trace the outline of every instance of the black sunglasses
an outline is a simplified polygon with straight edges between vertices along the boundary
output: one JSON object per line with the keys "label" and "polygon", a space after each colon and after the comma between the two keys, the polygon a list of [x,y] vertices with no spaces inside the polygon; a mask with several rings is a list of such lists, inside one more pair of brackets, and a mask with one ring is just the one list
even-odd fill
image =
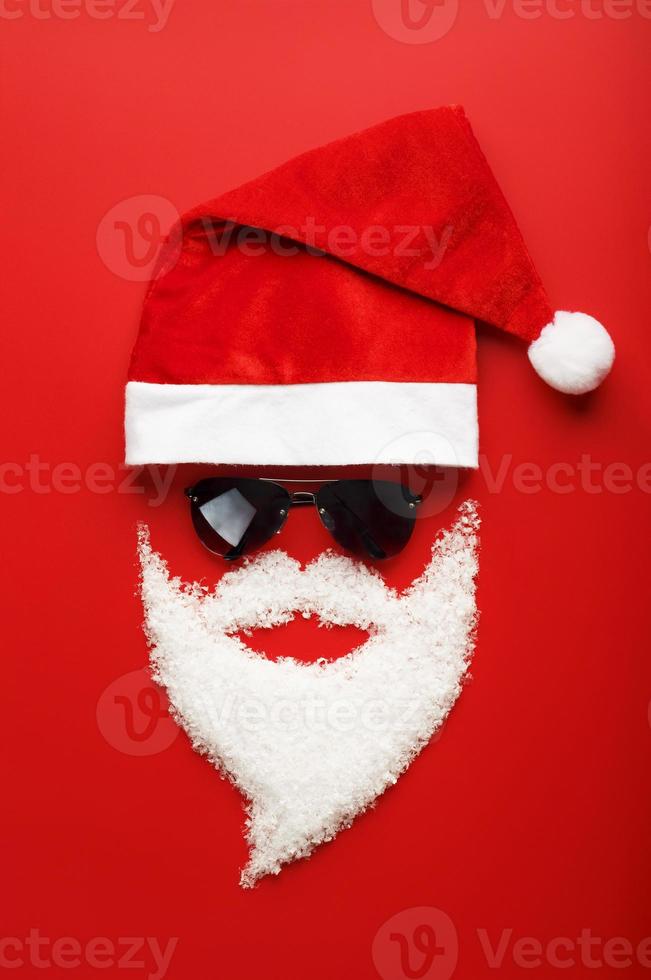
{"label": "black sunglasses", "polygon": [[413,531],[417,506],[422,500],[402,484],[388,481],[354,479],[328,482],[315,491],[299,491],[292,493],[277,483],[262,478],[205,478],[184,491],[190,500],[192,521],[200,540],[208,550],[228,560],[233,560],[258,549],[282,528],[292,507],[315,506],[322,523],[336,541],[345,549],[356,554],[375,559],[388,558],[400,552],[406,545]]}

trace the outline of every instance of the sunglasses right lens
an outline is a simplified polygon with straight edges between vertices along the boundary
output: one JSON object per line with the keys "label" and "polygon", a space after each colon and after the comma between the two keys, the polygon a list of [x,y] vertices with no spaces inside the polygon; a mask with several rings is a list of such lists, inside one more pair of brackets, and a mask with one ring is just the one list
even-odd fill
{"label": "sunglasses right lens", "polygon": [[199,538],[208,550],[230,560],[254,551],[266,543],[283,525],[287,517],[290,500],[288,492],[276,484],[254,479],[222,478],[209,478],[199,481],[189,492],[193,524]]}
{"label": "sunglasses right lens", "polygon": [[317,504],[322,522],[338,543],[351,552],[375,559],[389,558],[401,551],[406,545],[413,531],[419,498],[406,487],[392,481],[362,480],[348,480],[327,484],[318,491]]}

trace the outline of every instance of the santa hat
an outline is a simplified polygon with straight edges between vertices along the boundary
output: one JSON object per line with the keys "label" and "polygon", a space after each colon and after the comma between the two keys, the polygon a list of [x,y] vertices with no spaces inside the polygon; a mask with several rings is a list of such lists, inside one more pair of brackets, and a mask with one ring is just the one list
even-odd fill
{"label": "santa hat", "polygon": [[332,465],[415,462],[419,433],[434,434],[437,464],[476,466],[478,451],[474,320],[484,321],[527,341],[530,362],[545,381],[562,392],[579,394],[597,387],[613,365],[614,346],[605,328],[584,313],[554,312],[508,206],[459,106],[404,115],[307,153],[187,214],[167,241],[147,295],[126,391],[126,443],[128,464],[202,462],[221,464]]}

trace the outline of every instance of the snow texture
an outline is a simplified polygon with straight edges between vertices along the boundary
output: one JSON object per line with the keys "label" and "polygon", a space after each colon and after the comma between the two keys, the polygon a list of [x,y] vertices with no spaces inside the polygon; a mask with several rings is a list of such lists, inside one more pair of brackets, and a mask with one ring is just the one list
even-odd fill
{"label": "snow texture", "polygon": [[[283,864],[308,855],[319,844],[331,839],[394,783],[441,725],[459,696],[473,650],[477,615],[475,599],[479,518],[473,501],[462,504],[455,525],[439,535],[424,573],[401,595],[386,587],[379,573],[346,557],[328,551],[304,568],[282,551],[268,552],[225,574],[213,591],[171,577],[162,557],[152,550],[147,527],[139,528],[141,590],[154,679],[166,688],[176,720],[185,729],[194,746],[240,789],[247,801],[247,837],[251,854],[240,883],[249,887],[266,874],[277,874]],[[366,641],[343,658],[304,664],[289,657],[273,661],[247,647],[234,633],[285,624],[297,614],[317,617],[321,626],[352,624],[370,633]]]}

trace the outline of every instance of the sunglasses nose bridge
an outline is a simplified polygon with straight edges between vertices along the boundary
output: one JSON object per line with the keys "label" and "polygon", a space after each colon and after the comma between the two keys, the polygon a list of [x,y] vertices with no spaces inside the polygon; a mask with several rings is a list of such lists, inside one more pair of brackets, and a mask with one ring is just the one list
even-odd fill
{"label": "sunglasses nose bridge", "polygon": [[290,507],[311,506],[316,506],[316,493],[309,491],[296,491],[290,495]]}

